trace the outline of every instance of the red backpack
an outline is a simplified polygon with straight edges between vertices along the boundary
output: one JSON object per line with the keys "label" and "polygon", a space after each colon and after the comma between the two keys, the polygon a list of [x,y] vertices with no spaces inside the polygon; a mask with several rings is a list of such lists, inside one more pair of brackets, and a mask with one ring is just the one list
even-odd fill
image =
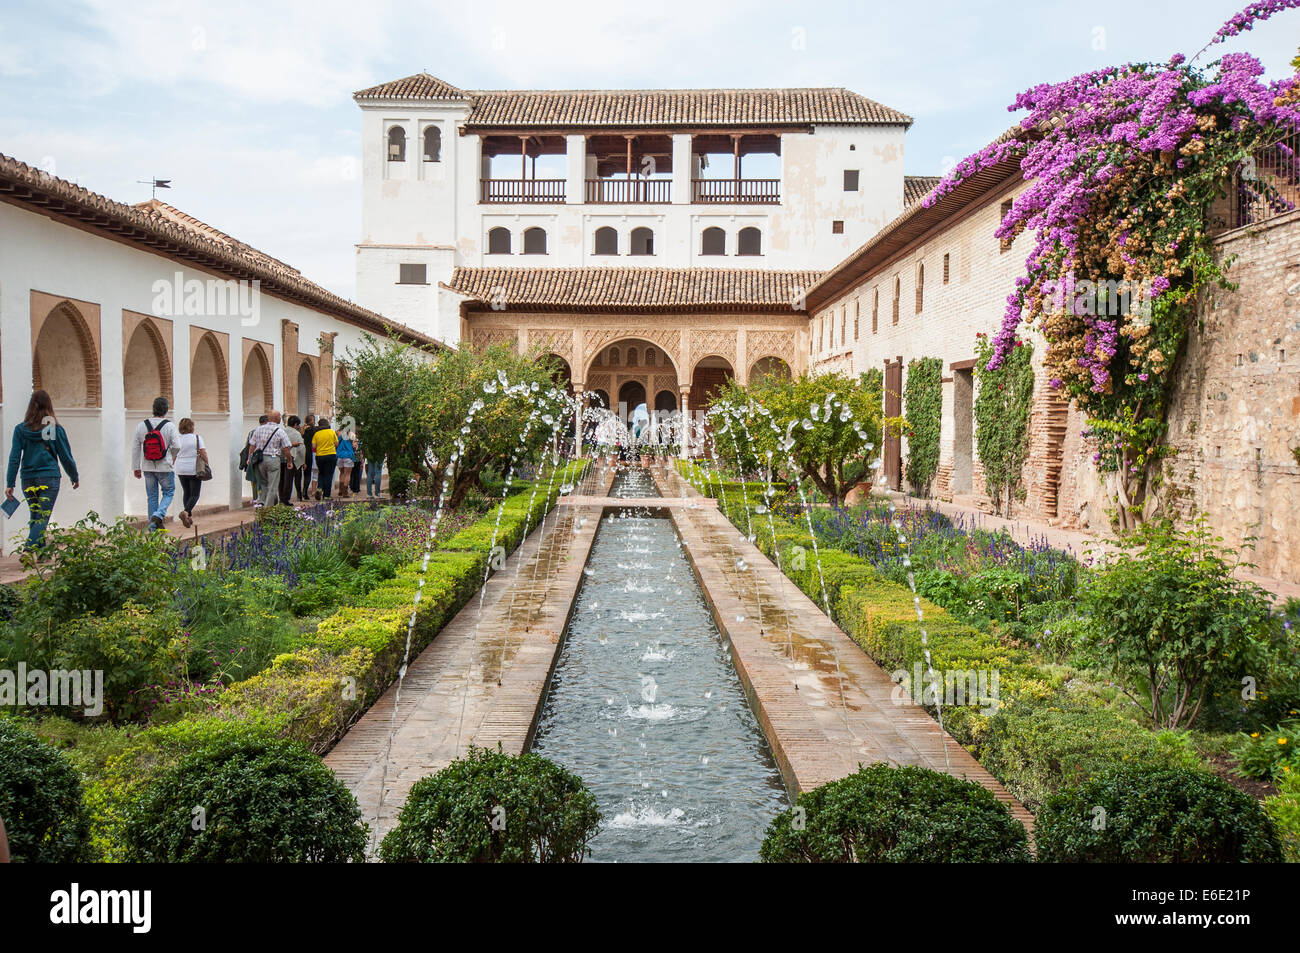
{"label": "red backpack", "polygon": [[144,459],[155,462],[164,459],[166,452],[166,443],[160,431],[161,424],[166,422],[162,420],[157,428],[150,420],[144,420],[147,430],[143,443],[143,453]]}

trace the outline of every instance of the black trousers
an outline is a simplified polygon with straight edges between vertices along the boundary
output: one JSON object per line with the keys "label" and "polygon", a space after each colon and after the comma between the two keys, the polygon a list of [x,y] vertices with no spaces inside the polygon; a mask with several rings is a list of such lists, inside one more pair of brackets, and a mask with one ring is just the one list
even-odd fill
{"label": "black trousers", "polygon": [[287,462],[282,462],[280,474],[279,491],[279,499],[281,503],[291,504],[294,489],[298,484],[297,469]]}
{"label": "black trousers", "polygon": [[298,493],[299,500],[306,500],[309,498],[310,480],[310,475],[313,469],[313,464],[314,456],[309,451],[306,455],[304,465],[298,469],[296,477],[296,482]]}
{"label": "black trousers", "polygon": [[182,493],[182,507],[183,511],[192,515],[194,508],[198,502],[203,482],[195,475],[178,475]]}
{"label": "black trousers", "polygon": [[338,456],[332,455],[317,455],[315,459],[318,471],[318,477],[317,484],[323,498],[327,499],[331,497],[332,484]]}

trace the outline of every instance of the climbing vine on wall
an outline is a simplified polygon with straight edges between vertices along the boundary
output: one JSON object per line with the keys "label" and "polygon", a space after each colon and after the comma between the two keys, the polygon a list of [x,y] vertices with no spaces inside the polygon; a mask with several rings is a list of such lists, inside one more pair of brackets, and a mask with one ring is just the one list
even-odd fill
{"label": "climbing vine on wall", "polygon": [[997,367],[989,368],[996,344],[987,335],[980,333],[976,341],[977,361],[975,367],[977,390],[974,406],[976,448],[984,473],[986,489],[997,514],[1010,516],[1014,499],[1020,498],[1023,469],[1028,455],[1030,413],[1034,383],[1032,364],[1032,344],[1015,337],[1005,359]]}
{"label": "climbing vine on wall", "polygon": [[[1025,272],[1017,280],[987,362],[994,369],[1010,357],[1021,322],[1039,323],[1048,345],[1043,361],[1052,387],[1066,392],[1087,415],[1099,448],[1094,462],[1110,476],[1121,529],[1140,522],[1159,473],[1158,462],[1171,451],[1163,439],[1175,365],[1187,337],[1202,288],[1228,285],[1223,264],[1214,254],[1210,211],[1216,200],[1237,188],[1242,199],[1282,210],[1290,207],[1270,176],[1236,175],[1259,148],[1279,142],[1300,120],[1295,102],[1300,76],[1264,82],[1262,64],[1248,53],[1231,53],[1202,67],[1178,53],[1164,63],[1130,63],[1036,86],[1017,97],[1011,108],[1028,110],[1020,131],[967,158],[924,200],[931,204],[978,171],[1015,157],[1029,185],[1016,199],[994,234],[1008,242],[1027,230]],[[1223,24],[1206,49],[1282,11],[1300,7],[1300,0],[1258,0]],[[1294,165],[1277,174],[1294,182]]]}
{"label": "climbing vine on wall", "polygon": [[924,496],[929,496],[931,483],[938,467],[942,403],[942,362],[939,358],[927,357],[909,361],[904,392],[904,415],[908,423],[908,452],[905,470],[906,479],[914,492]]}

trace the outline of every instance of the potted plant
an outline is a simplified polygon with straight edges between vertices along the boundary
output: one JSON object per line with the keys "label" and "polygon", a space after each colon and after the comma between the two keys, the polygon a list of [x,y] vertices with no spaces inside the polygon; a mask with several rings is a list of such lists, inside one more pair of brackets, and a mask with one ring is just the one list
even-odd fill
{"label": "potted plant", "polygon": [[871,472],[868,463],[865,459],[856,459],[846,463],[844,469],[845,482],[850,488],[845,495],[844,502],[845,506],[854,506],[868,498],[872,487]]}

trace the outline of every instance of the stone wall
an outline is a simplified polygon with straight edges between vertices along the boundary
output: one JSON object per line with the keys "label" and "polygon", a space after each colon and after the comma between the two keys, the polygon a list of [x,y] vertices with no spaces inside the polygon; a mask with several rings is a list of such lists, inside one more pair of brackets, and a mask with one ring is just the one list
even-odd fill
{"label": "stone wall", "polygon": [[[1206,516],[1212,530],[1234,547],[1255,536],[1255,550],[1246,555],[1262,575],[1300,582],[1300,468],[1292,452],[1300,443],[1300,211],[1219,237],[1218,253],[1231,259],[1235,289],[1208,292],[1176,374],[1168,438],[1177,453],[1167,460],[1159,500],[1184,517],[1195,508]],[[939,466],[934,495],[991,512],[977,455],[964,457],[957,438],[974,447],[964,422],[972,396],[964,390],[977,332],[994,333],[1032,236],[1021,236],[1007,252],[993,236],[1003,204],[1025,186],[1019,182],[989,194],[926,235],[809,317],[813,371],[842,367],[850,359],[858,372],[892,360],[936,356],[945,362]],[[1093,466],[1094,441],[1082,435],[1087,423],[1075,406],[1064,409],[1040,370],[1045,343],[1034,332],[1036,386],[1030,426],[1031,442],[1024,483],[1027,497],[1014,513],[1016,517],[1107,534],[1114,505],[1108,482]],[[916,287],[924,265],[924,287],[918,308]],[[900,305],[894,319],[895,287]]]}

